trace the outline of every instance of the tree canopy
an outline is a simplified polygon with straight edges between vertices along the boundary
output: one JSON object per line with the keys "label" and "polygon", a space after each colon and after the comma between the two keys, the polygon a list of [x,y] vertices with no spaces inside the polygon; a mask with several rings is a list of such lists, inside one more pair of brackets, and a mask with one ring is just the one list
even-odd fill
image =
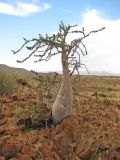
{"label": "tree canopy", "polygon": [[[24,48],[26,48],[29,52],[28,56],[21,60],[17,60],[17,62],[21,63],[33,56],[37,58],[34,62],[46,61],[50,60],[53,56],[60,54],[63,52],[65,52],[65,53],[68,58],[68,66],[70,70],[70,75],[72,75],[76,70],[79,74],[79,68],[83,65],[81,62],[81,53],[84,57],[84,55],[87,55],[87,51],[86,46],[83,41],[83,40],[91,35],[91,34],[96,33],[106,28],[104,26],[103,28],[96,30],[90,31],[89,33],[85,33],[85,29],[83,28],[80,30],[77,29],[77,25],[71,25],[65,26],[63,22],[62,21],[59,25],[59,31],[51,36],[47,36],[49,35],[47,34],[44,36],[40,34],[39,34],[38,38],[33,38],[30,40],[25,39],[27,38],[23,38],[24,40],[24,42],[22,46],[16,51],[13,51],[12,49],[13,54],[15,54],[19,52]],[[68,43],[67,39],[70,34],[75,34],[79,37],[72,40]]]}

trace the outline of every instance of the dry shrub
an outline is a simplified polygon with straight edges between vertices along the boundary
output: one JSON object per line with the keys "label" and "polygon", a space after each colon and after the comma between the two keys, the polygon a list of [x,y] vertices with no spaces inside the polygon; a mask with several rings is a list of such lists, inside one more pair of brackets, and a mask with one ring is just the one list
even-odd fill
{"label": "dry shrub", "polygon": [[16,76],[12,74],[2,73],[0,73],[0,95],[8,95],[8,96],[12,94],[14,92],[15,88],[15,80]]}

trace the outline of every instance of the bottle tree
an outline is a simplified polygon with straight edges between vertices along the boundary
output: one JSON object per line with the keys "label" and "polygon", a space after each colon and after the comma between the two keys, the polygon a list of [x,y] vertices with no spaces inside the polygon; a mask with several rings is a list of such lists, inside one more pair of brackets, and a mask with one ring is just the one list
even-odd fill
{"label": "bottle tree", "polygon": [[[44,36],[43,37],[40,33],[38,38],[34,38],[30,40],[28,40],[24,38],[24,42],[22,46],[16,51],[11,51],[15,54],[19,52],[24,48],[26,48],[29,52],[28,56],[21,60],[17,60],[17,62],[22,63],[27,60],[31,57],[33,56],[37,58],[36,62],[46,61],[50,60],[53,56],[60,54],[61,56],[62,69],[63,75],[62,82],[55,101],[53,104],[52,109],[52,118],[55,124],[59,123],[60,122],[65,118],[70,115],[71,115],[72,111],[73,99],[73,94],[72,90],[71,77],[74,73],[75,71],[79,72],[79,68],[83,65],[85,65],[81,63],[81,55],[87,55],[87,50],[85,45],[83,41],[84,41],[85,38],[89,37],[92,33],[96,33],[105,29],[104,27],[100,29],[91,31],[90,32],[86,34],[84,28],[81,30],[76,29],[78,25],[71,25],[65,26],[62,21],[59,25],[59,31],[51,36],[46,35]],[[70,41],[69,36],[69,35],[73,35],[71,34],[77,34],[77,37]],[[68,41],[69,38],[69,43]]]}

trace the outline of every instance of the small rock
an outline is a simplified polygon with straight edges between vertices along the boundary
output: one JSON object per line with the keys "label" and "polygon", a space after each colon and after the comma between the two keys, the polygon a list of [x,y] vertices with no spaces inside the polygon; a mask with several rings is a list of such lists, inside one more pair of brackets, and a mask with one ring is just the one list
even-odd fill
{"label": "small rock", "polygon": [[29,155],[20,155],[16,158],[19,160],[32,160],[31,156]]}
{"label": "small rock", "polygon": [[0,128],[0,134],[4,134],[5,132],[5,128],[6,127],[2,126]]}
{"label": "small rock", "polygon": [[3,154],[5,158],[8,159],[9,159],[16,156],[18,152],[19,153],[20,152],[22,147],[21,146],[21,145],[14,143],[6,143],[4,144],[3,145],[3,146],[0,151],[0,152],[2,155],[3,157]]}
{"label": "small rock", "polygon": [[120,160],[120,155],[116,155],[112,158],[115,160]]}
{"label": "small rock", "polygon": [[0,149],[4,147],[3,146],[7,141],[10,137],[11,136],[2,136],[4,137],[0,137]]}
{"label": "small rock", "polygon": [[91,149],[88,149],[88,150],[80,154],[80,156],[81,160],[90,160],[95,153],[96,152]]}
{"label": "small rock", "polygon": [[5,157],[0,156],[0,160],[5,160]]}
{"label": "small rock", "polygon": [[0,122],[0,126],[6,123],[7,121],[7,119],[1,119]]}
{"label": "small rock", "polygon": [[0,113],[0,119],[3,119],[4,118],[4,114]]}
{"label": "small rock", "polygon": [[3,112],[4,117],[8,117],[8,118],[13,116],[14,113],[10,111],[6,111],[8,110],[4,111]]}
{"label": "small rock", "polygon": [[30,115],[26,115],[25,117],[20,118],[17,122],[17,124],[18,126],[23,125],[27,128],[31,128],[32,126],[32,120]]}
{"label": "small rock", "polygon": [[117,146],[115,150],[117,150],[115,151],[120,153],[120,146]]}
{"label": "small rock", "polygon": [[19,100],[17,96],[15,95],[13,95],[12,98],[13,101],[18,101]]}
{"label": "small rock", "polygon": [[13,101],[12,99],[8,99],[7,101],[6,99],[6,103],[9,103]]}
{"label": "small rock", "polygon": [[8,133],[12,136],[18,136],[20,132],[20,131],[18,126],[12,126],[11,128],[7,128],[6,131]]}

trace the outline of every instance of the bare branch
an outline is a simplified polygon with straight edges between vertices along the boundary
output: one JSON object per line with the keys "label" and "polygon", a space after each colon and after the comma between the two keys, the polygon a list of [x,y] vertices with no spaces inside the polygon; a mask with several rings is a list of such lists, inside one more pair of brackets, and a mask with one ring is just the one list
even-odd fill
{"label": "bare branch", "polygon": [[88,69],[86,65],[81,63],[81,66],[84,66],[88,74],[89,74],[89,73]]}
{"label": "bare branch", "polygon": [[31,41],[33,40],[27,40],[24,38],[23,38],[25,42],[24,43],[17,51],[12,50],[13,54],[15,54],[19,52]]}
{"label": "bare branch", "polygon": [[17,60],[18,63],[23,63],[24,62],[32,56],[39,48],[39,46],[35,48],[31,53],[30,55],[29,53],[29,56],[20,61],[21,60]]}
{"label": "bare branch", "polygon": [[[90,32],[86,34],[85,31],[85,29],[83,27],[81,30],[77,30],[75,27],[78,25],[71,25],[65,26],[63,22],[61,22],[59,26],[59,29],[58,33],[51,35],[53,36],[48,36],[47,34],[44,36],[43,37],[40,33],[38,37],[39,38],[34,38],[30,40],[28,40],[24,38],[24,42],[22,46],[16,51],[13,51],[12,49],[13,54],[15,54],[23,50],[24,48],[28,50],[29,51],[29,55],[22,60],[17,60],[17,62],[21,63],[27,60],[32,56],[39,58],[33,62],[48,61],[52,58],[50,57],[52,57],[58,54],[62,54],[63,52],[66,54],[68,61],[68,67],[72,67],[70,75],[72,75],[76,70],[79,74],[79,68],[83,66],[85,67],[88,73],[89,73],[87,68],[86,65],[82,64],[80,60],[81,57],[79,56],[83,55],[83,56],[87,55],[87,50],[86,46],[83,42],[83,40],[89,36],[94,33],[96,33],[105,29],[105,27],[102,28],[97,30],[90,31]],[[66,41],[66,39],[69,34],[76,34],[80,37],[79,38],[72,40],[69,45]]]}

